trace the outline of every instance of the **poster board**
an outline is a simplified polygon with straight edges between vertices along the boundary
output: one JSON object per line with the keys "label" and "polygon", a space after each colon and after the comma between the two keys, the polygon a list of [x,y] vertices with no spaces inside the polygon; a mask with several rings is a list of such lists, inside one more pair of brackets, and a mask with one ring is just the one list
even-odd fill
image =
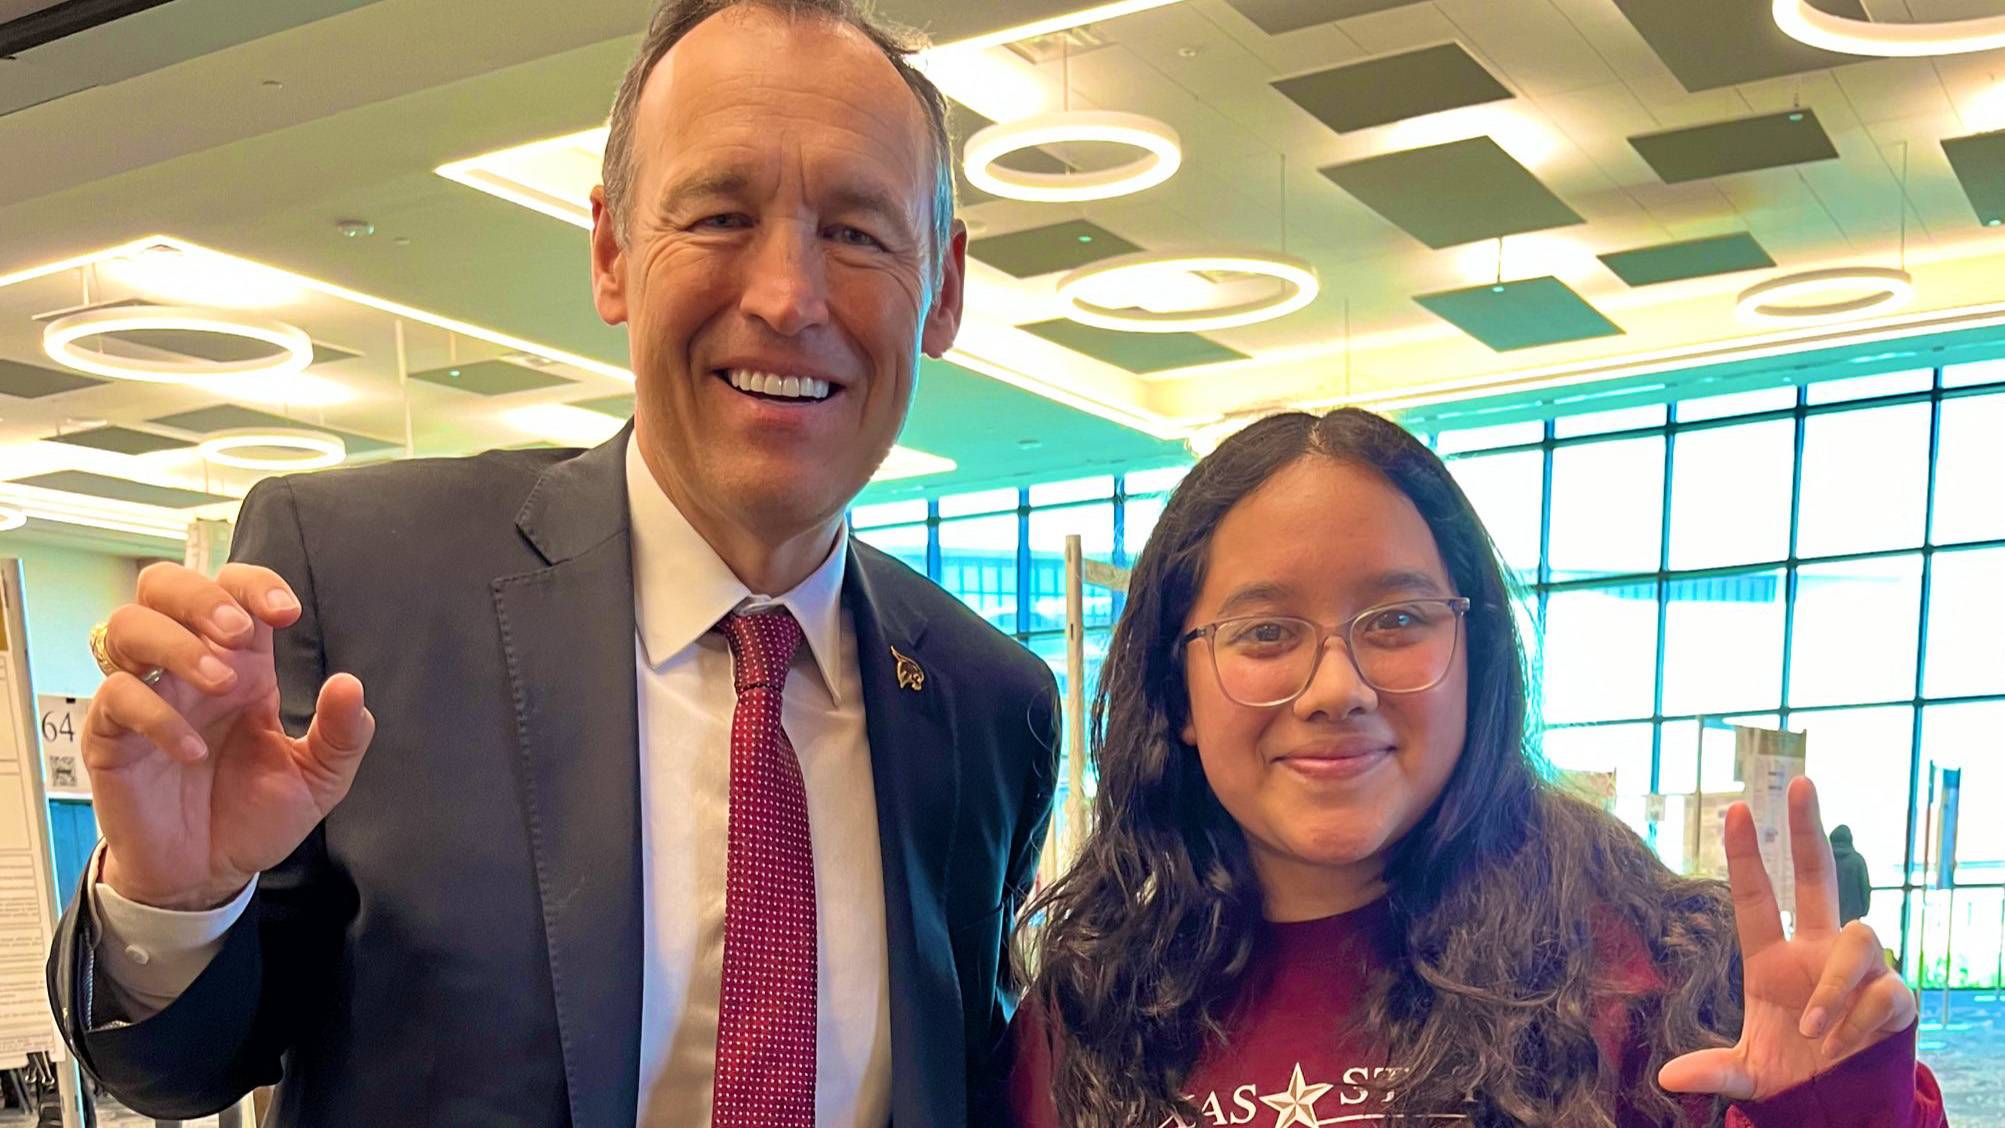
{"label": "poster board", "polygon": [[1704,793],[1695,807],[1700,826],[1696,872],[1724,880],[1728,875],[1723,839],[1725,814],[1735,801],[1747,801],[1753,817],[1762,858],[1781,911],[1794,915],[1794,868],[1789,843],[1787,790],[1790,779],[1806,774],[1807,734],[1735,725],[1736,774],[1743,782],[1743,791]]}
{"label": "poster board", "polygon": [[43,1052],[60,1062],[68,1055],[48,999],[44,968],[56,924],[53,866],[34,699],[29,681],[20,562],[0,557],[0,1065],[20,1066],[31,1052]]}

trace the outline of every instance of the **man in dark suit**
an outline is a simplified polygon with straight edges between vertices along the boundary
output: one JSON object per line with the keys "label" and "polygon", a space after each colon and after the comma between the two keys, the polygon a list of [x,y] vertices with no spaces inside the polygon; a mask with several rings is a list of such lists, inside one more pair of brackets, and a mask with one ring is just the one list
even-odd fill
{"label": "man in dark suit", "polygon": [[984,1118],[992,1052],[1007,1020],[1005,937],[1036,866],[1055,778],[1057,695],[1043,664],[901,564],[846,536],[842,516],[903,425],[920,352],[942,354],[958,329],[966,232],[953,218],[943,101],[890,38],[843,0],[670,0],[657,15],[615,107],[592,245],[595,301],[605,319],[628,326],[638,401],[633,425],[601,448],[407,463],[264,482],[244,501],[232,561],[216,579],[156,565],[92,643],[109,676],[94,699],[83,743],[105,840],[55,941],[49,984],[67,1038],[88,1070],[136,1110],[192,1118],[276,1081],[276,1123],[288,1125],[958,1125]]}

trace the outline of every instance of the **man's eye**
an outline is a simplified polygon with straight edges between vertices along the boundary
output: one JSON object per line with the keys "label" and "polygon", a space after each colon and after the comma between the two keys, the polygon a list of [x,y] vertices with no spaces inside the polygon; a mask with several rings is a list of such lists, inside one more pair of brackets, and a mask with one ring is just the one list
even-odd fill
{"label": "man's eye", "polygon": [[705,217],[697,222],[696,226],[701,229],[722,230],[741,229],[750,225],[750,218],[738,213],[728,213]]}
{"label": "man's eye", "polygon": [[884,244],[874,236],[858,228],[847,226],[839,226],[831,229],[831,234],[837,241],[851,246],[881,248]]}

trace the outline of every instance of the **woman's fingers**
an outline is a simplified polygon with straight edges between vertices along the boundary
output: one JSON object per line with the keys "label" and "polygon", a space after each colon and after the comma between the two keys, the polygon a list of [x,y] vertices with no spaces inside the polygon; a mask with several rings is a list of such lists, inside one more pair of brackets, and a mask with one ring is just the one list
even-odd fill
{"label": "woman's fingers", "polygon": [[1660,1086],[1669,1092],[1724,1096],[1732,1100],[1747,1100],[1755,1095],[1755,1083],[1735,1049],[1717,1048],[1687,1054],[1669,1061],[1661,1070],[1658,1079]]}
{"label": "woman's fingers", "polygon": [[1814,784],[1805,776],[1790,780],[1787,793],[1790,843],[1795,880],[1794,934],[1798,936],[1829,936],[1840,928],[1835,859],[1821,820],[1821,812]]}
{"label": "woman's fingers", "polygon": [[1751,811],[1746,804],[1737,802],[1730,807],[1725,818],[1724,842],[1729,871],[1729,883],[1735,915],[1736,928],[1743,958],[1748,959],[1784,940],[1777,901],[1763,863]]}
{"label": "woman's fingers", "polygon": [[1839,935],[1800,1018],[1799,1031],[1806,1038],[1821,1038],[1845,1010],[1849,999],[1860,984],[1878,975],[1887,973],[1880,941],[1872,929],[1861,921],[1852,921]]}
{"label": "woman's fingers", "polygon": [[1851,1008],[1825,1040],[1822,1049],[1827,1058],[1834,1060],[1847,1056],[1913,1024],[1917,1016],[1913,994],[1900,978],[1889,973],[1875,978],[1858,992]]}

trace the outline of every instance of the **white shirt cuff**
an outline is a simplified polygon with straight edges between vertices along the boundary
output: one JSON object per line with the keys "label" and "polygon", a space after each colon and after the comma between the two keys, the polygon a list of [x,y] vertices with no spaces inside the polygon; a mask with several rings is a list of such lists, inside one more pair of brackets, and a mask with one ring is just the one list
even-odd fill
{"label": "white shirt cuff", "polygon": [[258,884],[255,876],[231,902],[212,910],[193,912],[168,910],[135,903],[94,878],[101,868],[104,845],[101,841],[88,864],[93,877],[88,887],[94,918],[100,926],[95,957],[113,988],[121,1019],[140,1022],[166,1008],[195,981],[223,946],[223,937],[244,913]]}

